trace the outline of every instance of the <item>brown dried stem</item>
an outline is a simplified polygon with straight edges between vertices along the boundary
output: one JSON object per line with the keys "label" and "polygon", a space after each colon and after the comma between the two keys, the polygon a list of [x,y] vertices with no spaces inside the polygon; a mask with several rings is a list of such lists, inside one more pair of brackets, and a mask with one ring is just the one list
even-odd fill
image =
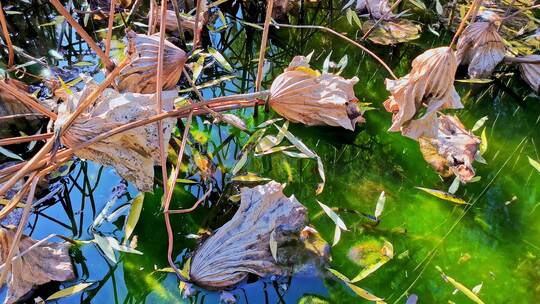
{"label": "brown dried stem", "polygon": [[108,58],[110,55],[111,44],[112,36],[112,29],[114,20],[115,10],[115,0],[110,0],[109,18],[108,21],[108,28],[106,40],[105,49],[105,54]]}
{"label": "brown dried stem", "polygon": [[182,214],[189,213],[193,211],[208,197],[212,190],[212,184],[209,184],[209,188],[201,198],[197,200],[195,204],[191,207],[186,209],[173,210],[169,210],[168,213],[171,214]]}
{"label": "brown dried stem", "polygon": [[376,21],[371,28],[369,28],[367,32],[362,36],[361,40],[366,40],[380,22],[381,22],[391,14],[393,10],[394,9],[399,5],[402,0],[397,0],[390,8],[387,12]]}
{"label": "brown dried stem", "polygon": [[49,0],[51,3],[57,10],[76,31],[85,41],[89,46],[98,56],[102,60],[106,67],[109,71],[114,69],[114,64],[109,58],[93,40],[77,21],[75,20],[58,0]]}
{"label": "brown dried stem", "polygon": [[173,0],[172,3],[175,15],[177,20],[177,24],[179,32],[179,36],[182,44],[184,44],[186,40],[185,38],[184,29],[182,23],[178,5],[177,1],[175,1]]}
{"label": "brown dried stem", "polygon": [[52,119],[56,121],[57,115],[33,99],[25,92],[23,92],[19,89],[15,87],[10,85],[3,80],[0,80],[0,89],[5,90],[15,97],[20,101],[29,107],[46,116]]}
{"label": "brown dried stem", "polygon": [[[166,16],[167,0],[162,0],[161,4],[160,25],[160,37],[158,51],[157,76],[157,80],[156,94],[157,96],[156,113],[161,114],[163,110],[162,107],[162,100],[163,76],[164,43],[165,39],[166,24],[165,20]],[[164,193],[166,194],[168,191],[168,187],[166,178],[167,176],[167,172],[166,161],[167,161],[165,148],[166,144],[164,141],[163,126],[162,119],[157,122],[158,126],[158,135],[160,154],[160,161],[162,173]]]}
{"label": "brown dried stem", "polygon": [[[196,11],[194,29],[194,33],[193,44],[192,48],[193,50],[197,49],[197,47],[200,41],[200,34],[201,34],[199,30],[199,23],[203,21],[200,20],[200,14],[202,7],[202,2],[201,0],[197,0]],[[164,20],[166,19],[161,19]]]}
{"label": "brown dried stem", "polygon": [[44,133],[42,134],[32,135],[26,136],[14,137],[10,138],[0,139],[0,146],[11,145],[17,144],[34,141],[42,140],[47,139],[53,136],[55,134],[51,133]]}
{"label": "brown dried stem", "polygon": [[272,23],[272,25],[278,28],[282,27],[287,28],[310,29],[316,29],[325,31],[337,36],[358,47],[371,56],[381,64],[389,73],[394,79],[398,79],[396,76],[387,64],[379,57],[367,48],[363,46],[357,42],[344,35],[333,30],[327,27],[314,25],[292,25],[288,24]]}
{"label": "brown dried stem", "polygon": [[4,14],[2,4],[0,0],[0,21],[2,29],[2,32],[8,48],[8,67],[11,67],[14,63],[14,51],[11,39],[10,40],[9,32],[7,26],[7,21]]}
{"label": "brown dried stem", "polygon": [[268,0],[263,30],[260,48],[259,53],[258,65],[257,72],[255,90],[257,91],[261,91],[262,73],[268,37],[269,27],[271,19],[273,7],[273,0]]}

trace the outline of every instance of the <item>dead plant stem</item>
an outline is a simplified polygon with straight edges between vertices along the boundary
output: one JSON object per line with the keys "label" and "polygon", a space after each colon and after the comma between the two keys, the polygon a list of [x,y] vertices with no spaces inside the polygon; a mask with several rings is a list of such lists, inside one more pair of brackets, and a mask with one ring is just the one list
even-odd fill
{"label": "dead plant stem", "polygon": [[2,29],[2,32],[8,48],[8,67],[11,67],[14,63],[14,51],[12,42],[9,33],[7,26],[7,21],[4,14],[3,7],[1,1],[0,2],[0,21]]}

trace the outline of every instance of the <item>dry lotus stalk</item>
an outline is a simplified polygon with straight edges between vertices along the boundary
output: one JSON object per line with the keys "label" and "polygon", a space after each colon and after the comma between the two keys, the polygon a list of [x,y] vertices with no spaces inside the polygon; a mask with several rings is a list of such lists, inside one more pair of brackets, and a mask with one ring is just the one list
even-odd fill
{"label": "dry lotus stalk", "polygon": [[241,204],[233,218],[220,228],[197,249],[191,259],[190,278],[197,285],[211,289],[221,289],[237,284],[250,274],[254,274],[262,277],[270,275],[285,275],[285,269],[279,266],[274,259],[270,248],[271,238],[276,241],[278,261],[281,254],[280,250],[287,241],[293,241],[299,239],[306,222],[306,208],[293,196],[288,198],[282,193],[283,185],[273,181],[253,188],[241,188]]}
{"label": "dry lotus stalk", "polygon": [[[8,274],[7,287],[7,294],[4,303],[14,303],[28,295],[35,287],[53,281],[62,281],[71,280],[75,277],[68,252],[69,246],[65,243],[56,243],[44,242],[19,258],[12,262],[12,271]],[[0,227],[0,264],[5,263],[5,259],[11,247],[16,231],[15,227],[12,226],[8,227]],[[18,252],[22,253],[38,242],[24,235],[19,244]]]}
{"label": "dry lotus stalk", "polygon": [[390,11],[391,8],[387,0],[358,0],[355,9],[358,11],[362,11],[367,10],[372,17],[376,19],[380,19],[384,16],[386,17],[382,20],[390,20],[396,16],[392,13]]}
{"label": "dry lotus stalk", "polygon": [[471,78],[486,78],[490,76],[497,65],[504,59],[505,53],[505,46],[502,38],[498,32],[498,25],[501,19],[495,14],[484,14],[485,19],[481,18],[477,21],[468,25],[459,38],[456,49],[456,55],[458,59],[458,64],[464,65],[468,65],[468,73]]}
{"label": "dry lotus stalk", "polygon": [[520,59],[528,60],[532,61],[536,61],[536,63],[520,63],[519,66],[521,73],[522,78],[523,78],[536,93],[540,94],[540,55],[530,55],[528,56],[520,57]]}
{"label": "dry lotus stalk", "polygon": [[310,68],[304,56],[295,56],[286,70],[276,78],[271,85],[269,105],[278,113],[289,121],[311,125],[321,125],[340,126],[350,130],[354,130],[356,123],[365,121],[357,107],[357,99],[354,94],[353,87],[359,79],[355,77],[348,80],[340,76],[326,73],[322,74]]}
{"label": "dry lotus stalk", "polygon": [[[147,94],[156,92],[157,82],[157,69],[159,42],[159,34],[150,36],[129,31],[127,34],[128,42],[128,46],[125,54],[131,58],[130,64],[123,68],[118,77],[117,85],[120,92],[142,93]],[[163,89],[168,90],[173,89],[179,80],[187,57],[185,52],[168,41],[165,41],[164,55],[163,84]]]}
{"label": "dry lotus stalk", "polygon": [[[437,111],[446,108],[464,108],[454,87],[454,78],[457,67],[457,61],[453,51],[448,46],[427,50],[413,60],[411,72],[398,80],[386,79],[386,87],[391,95],[384,103],[386,111],[394,113],[392,125],[388,131],[401,131],[403,135],[415,139],[421,136],[435,137],[437,133]],[[413,119],[424,104],[428,105],[425,114],[417,119]]]}
{"label": "dry lotus stalk", "polygon": [[463,182],[468,182],[476,175],[472,164],[479,151],[480,139],[465,128],[456,116],[442,115],[439,118],[438,131],[437,136],[432,138],[426,137],[419,138],[420,148],[424,158],[437,171],[443,176],[448,176],[453,173]]}
{"label": "dry lotus stalk", "polygon": [[[154,171],[154,165],[159,163],[159,148],[157,124],[149,124],[113,136],[93,144],[75,153],[78,157],[91,160],[101,164],[113,166],[119,175],[131,182],[141,191],[152,191]],[[112,89],[105,89],[94,105],[90,107],[76,119],[74,123],[66,132],[62,139],[63,144],[69,147],[82,143],[114,128],[131,122],[148,118],[156,114],[155,109],[155,94],[119,93]],[[60,107],[58,119],[55,124],[55,129],[60,128],[64,122],[74,110],[80,101],[96,87],[96,83],[88,82],[84,90],[74,94],[69,101]],[[176,91],[162,91],[163,110],[168,111],[173,109],[174,98],[178,96]],[[163,120],[164,143],[168,143],[175,120],[170,118]]]}

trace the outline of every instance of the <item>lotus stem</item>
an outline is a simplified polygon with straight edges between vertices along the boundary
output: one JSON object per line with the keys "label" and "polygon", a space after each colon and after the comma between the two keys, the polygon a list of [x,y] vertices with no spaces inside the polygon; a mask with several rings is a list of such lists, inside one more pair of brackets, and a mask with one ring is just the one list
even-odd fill
{"label": "lotus stem", "polygon": [[115,65],[109,58],[93,40],[88,34],[82,27],[71,15],[58,0],[49,0],[50,2],[57,10],[76,31],[85,41],[89,46],[100,58],[103,62],[107,69],[107,70],[112,71]]}
{"label": "lotus stem", "polygon": [[392,78],[397,79],[396,75],[393,72],[387,64],[379,57],[367,48],[363,46],[357,42],[344,35],[333,30],[327,27],[322,26],[310,25],[292,25],[286,24],[272,23],[272,25],[278,28],[281,27],[288,28],[311,29],[316,29],[325,31],[337,36],[358,47],[371,56],[376,60],[388,71]]}
{"label": "lotus stem", "polygon": [[115,10],[115,0],[110,0],[110,4],[109,15],[107,32],[105,48],[105,54],[108,58],[110,55],[111,44],[112,34],[112,29],[114,20]]}
{"label": "lotus stem", "polygon": [[[177,1],[173,0],[172,2],[173,8],[176,18],[177,24],[179,31],[179,35],[182,45],[186,46],[185,45],[186,40],[180,14],[178,5]],[[162,22],[164,22],[163,19]]]}
{"label": "lotus stem", "polygon": [[11,67],[14,63],[14,51],[12,43],[7,26],[7,21],[4,14],[2,5],[0,0],[0,21],[2,29],[2,32],[6,42],[8,49],[8,67]]}
{"label": "lotus stem", "polygon": [[200,44],[200,39],[201,31],[199,31],[199,23],[201,22],[200,17],[202,6],[202,0],[197,0],[196,9],[195,21],[194,26],[194,33],[193,44],[192,48],[193,50],[197,49],[199,42]]}
{"label": "lotus stem", "polygon": [[475,12],[474,15],[475,15],[479,8],[482,0],[473,0],[473,1],[466,14],[461,21],[461,22],[453,37],[449,47],[451,50],[455,44],[456,43],[458,38],[464,29],[467,21],[473,12]]}
{"label": "lotus stem", "polygon": [[400,4],[402,0],[397,0],[383,16],[379,18],[367,32],[362,36],[361,40],[365,41],[376,27],[376,26],[392,13],[393,10]]}
{"label": "lotus stem", "polygon": [[193,211],[208,197],[212,190],[212,185],[210,182],[209,187],[209,188],[200,199],[198,199],[196,203],[191,207],[186,209],[173,210],[169,210],[168,213],[171,214],[182,214],[189,213]]}
{"label": "lotus stem", "polygon": [[265,55],[268,38],[269,27],[271,19],[273,7],[273,0],[268,0],[267,5],[265,18],[262,36],[259,54],[257,73],[256,79],[255,90],[257,91],[261,91],[262,73],[265,57]]}
{"label": "lotus stem", "polygon": [[6,90],[24,104],[42,114],[48,117],[53,120],[56,120],[57,115],[33,99],[24,92],[22,92],[17,88],[10,85],[3,80],[0,80],[0,88]]}
{"label": "lotus stem", "polygon": [[[156,92],[157,96],[156,111],[157,114],[161,114],[163,110],[162,101],[163,77],[164,44],[165,39],[166,23],[165,21],[166,17],[167,0],[162,0],[161,3],[160,19],[161,17],[159,37],[160,37],[159,43],[158,54]],[[160,162],[163,180],[163,185],[164,193],[167,194],[168,192],[168,187],[166,178],[167,176],[167,168],[166,164],[167,160],[165,147],[167,143],[165,143],[164,137],[163,124],[162,120],[158,120],[157,124],[160,157]]]}
{"label": "lotus stem", "polygon": [[0,139],[0,146],[10,145],[19,144],[21,143],[35,141],[47,139],[53,136],[55,134],[51,133],[45,133],[41,134],[33,135],[17,137],[2,139]]}

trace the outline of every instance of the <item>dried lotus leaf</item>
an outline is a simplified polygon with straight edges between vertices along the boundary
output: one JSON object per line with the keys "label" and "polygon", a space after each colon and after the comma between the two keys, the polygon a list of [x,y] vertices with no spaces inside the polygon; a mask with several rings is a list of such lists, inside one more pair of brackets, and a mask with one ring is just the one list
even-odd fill
{"label": "dried lotus leaf", "polygon": [[[36,287],[52,281],[64,281],[73,279],[75,277],[68,251],[69,247],[67,243],[56,243],[44,242],[21,257],[12,262],[12,268],[7,278],[7,294],[4,303],[14,303],[21,300],[31,292]],[[13,242],[17,228],[12,227],[0,227],[0,264],[4,263]],[[24,235],[19,242],[18,252],[22,253],[38,242]]]}
{"label": "dried lotus leaf", "polygon": [[[131,58],[131,62],[120,71],[117,82],[118,90],[123,93],[125,92],[149,94],[156,92],[157,84],[157,70],[159,42],[159,35],[157,34],[150,36],[129,31],[127,34],[128,46],[125,54]],[[164,40],[163,67],[163,90],[169,90],[173,89],[179,80],[187,57],[185,52],[168,41]]]}
{"label": "dried lotus leaf", "polygon": [[[179,31],[177,18],[175,12],[172,10],[167,10],[165,19],[166,23],[166,30],[170,32],[174,32]],[[195,17],[183,14],[180,14],[180,19],[183,30],[193,33],[195,26]],[[156,13],[158,25],[161,21],[161,15]]]}
{"label": "dried lotus leaf", "polygon": [[[455,109],[464,108],[454,87],[454,77],[457,67],[457,61],[453,50],[447,47],[440,47],[433,49],[427,50],[413,60],[411,72],[403,77],[396,80],[386,79],[386,86],[391,95],[384,103],[385,109],[393,113],[392,124],[389,130],[394,132],[401,131],[403,135],[415,139],[422,136],[435,137],[437,133],[437,121],[436,112],[441,109],[450,108]],[[424,104],[428,105],[426,111],[421,117],[414,119],[418,112]]]}
{"label": "dried lotus leaf", "polygon": [[389,4],[388,0],[358,0],[355,9],[358,11],[362,11],[367,10],[373,19],[379,19],[385,16],[384,20],[390,20],[396,16],[391,12],[391,8]]}
{"label": "dried lotus leaf", "polygon": [[[78,157],[91,160],[104,165],[113,166],[120,176],[133,183],[141,191],[151,191],[153,185],[154,167],[159,161],[159,146],[157,124],[153,123],[138,127],[131,130],[114,135],[75,152]],[[134,121],[146,119],[156,114],[155,107],[155,94],[119,93],[112,89],[105,89],[94,105],[90,107],[75,120],[73,125],[68,129],[62,139],[63,144],[69,147],[76,146],[112,129]],[[92,83],[88,83],[84,90],[73,95],[68,102],[61,106],[55,128],[59,128],[65,120],[76,108],[78,104],[96,85]],[[177,91],[162,91],[163,110],[169,111],[173,109],[174,100],[177,96]],[[175,120],[171,118],[163,120],[164,143],[168,143]]]}
{"label": "dried lotus leaf", "polygon": [[540,92],[540,55],[531,55],[525,56],[520,58],[532,62],[528,63],[524,62],[519,64],[519,68],[521,73],[521,76],[538,95]]}
{"label": "dried lotus leaf", "polygon": [[456,54],[459,64],[468,65],[468,73],[471,78],[486,78],[490,76],[497,65],[504,59],[505,53],[505,46],[502,38],[498,32],[498,28],[497,24],[498,16],[489,21],[478,21],[468,25],[463,32],[458,41]]}
{"label": "dried lotus leaf", "polygon": [[[385,45],[390,45],[410,41],[419,38],[420,26],[408,20],[402,19],[404,20],[386,21],[380,22],[371,33],[368,39],[375,43]],[[372,20],[367,20],[362,25],[362,31],[365,33],[373,27],[376,21]]]}
{"label": "dried lotus leaf", "polygon": [[[251,274],[263,277],[270,275],[283,275],[286,270],[277,264],[271,253],[270,246],[270,234],[274,231],[275,239],[280,240],[284,238],[288,240],[299,238],[306,221],[306,208],[293,196],[287,197],[282,193],[283,185],[272,181],[268,183],[252,188],[242,188],[240,207],[231,220],[226,223],[211,236],[196,250],[191,259],[190,278],[197,285],[211,289],[221,289],[237,284]],[[281,245],[278,240],[278,257],[280,256],[279,249]]]}
{"label": "dried lotus leaf", "polygon": [[[16,97],[6,90],[0,87],[0,116],[14,115],[15,114],[30,113],[34,112],[31,108],[27,106],[23,103]],[[28,92],[28,85],[18,80],[8,78],[3,80],[6,84],[15,88],[22,92]]]}
{"label": "dried lotus leaf", "polygon": [[362,114],[356,106],[357,99],[354,94],[353,86],[357,83],[358,78],[346,79],[340,76],[326,73],[321,74],[314,70],[310,69],[308,64],[302,61],[302,56],[296,56],[289,67],[273,81],[270,90],[271,94],[269,104],[276,112],[288,120],[293,122],[306,124],[310,126],[319,125],[340,126],[350,130],[354,130],[356,122],[363,121]]}
{"label": "dried lotus leaf", "polygon": [[437,136],[432,138],[426,137],[419,138],[420,149],[426,161],[443,176],[449,176],[452,172],[463,182],[469,182],[475,175],[475,171],[472,165],[474,161],[476,154],[479,153],[480,139],[465,128],[456,116],[442,115],[438,118],[438,131]]}

